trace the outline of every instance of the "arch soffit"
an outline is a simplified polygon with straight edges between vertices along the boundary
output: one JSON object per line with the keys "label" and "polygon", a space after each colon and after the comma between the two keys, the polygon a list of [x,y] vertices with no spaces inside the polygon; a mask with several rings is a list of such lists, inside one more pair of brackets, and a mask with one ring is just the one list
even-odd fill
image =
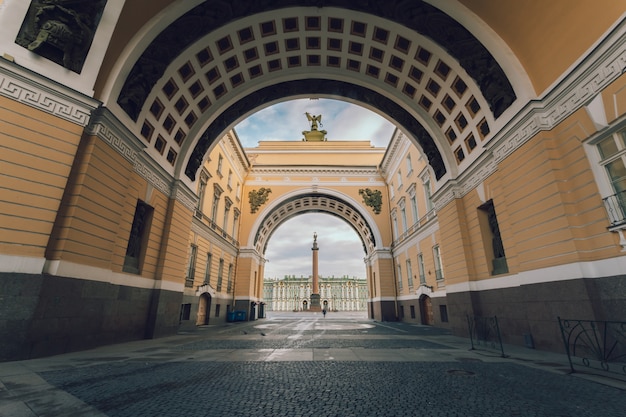
{"label": "arch soffit", "polygon": [[[369,212],[363,208],[361,204],[351,197],[332,189],[322,188],[314,189],[303,189],[286,193],[273,201],[262,210],[251,228],[246,247],[254,248],[260,253],[264,253],[269,239],[275,230],[287,220],[296,215],[312,212],[322,212],[336,216],[346,221],[355,231],[361,240],[366,254],[370,254],[374,249],[382,246],[382,236],[375,220]],[[304,204],[297,204],[305,199],[311,200]],[[330,204],[328,200],[333,200]]]}
{"label": "arch soffit", "polygon": [[[221,136],[242,114],[243,109],[240,104],[232,104],[229,106],[224,101],[218,106],[217,103],[220,98],[212,97],[213,100],[202,94],[194,101],[194,98],[186,100],[184,94],[179,101],[165,104],[164,106],[174,107],[180,114],[167,115],[166,119],[158,120],[164,109],[155,109],[152,99],[146,101],[160,79],[159,90],[168,90],[168,77],[163,77],[166,69],[164,66],[166,62],[170,62],[179,56],[160,56],[157,61],[153,55],[158,52],[161,55],[169,53],[167,51],[174,49],[177,55],[184,49],[182,46],[189,46],[200,35],[196,32],[183,37],[175,37],[172,32],[175,31],[184,21],[188,23],[206,15],[209,12],[205,9],[205,5],[213,2],[209,1],[202,5],[197,6],[163,30],[145,50],[136,62],[126,79],[119,81],[124,82],[117,101],[121,109],[138,123],[135,130],[149,142],[153,143],[153,138],[157,136],[157,131],[161,128],[158,123],[167,123],[168,132],[160,136],[162,159],[166,159],[172,165],[177,164],[180,172],[184,163],[184,170],[191,181],[195,176],[194,168],[200,167],[202,158],[211,145],[212,141]],[[489,133],[488,125],[515,101],[516,93],[514,91],[505,74],[493,57],[471,33],[446,14],[425,3],[417,2],[411,6],[404,5],[402,2],[391,1],[394,7],[389,8],[394,10],[393,12],[376,11],[378,16],[389,19],[392,25],[408,23],[408,27],[415,27],[417,22],[423,23],[426,17],[433,18],[439,25],[448,25],[446,30],[438,29],[432,23],[420,27],[422,33],[436,41],[439,41],[447,51],[457,55],[452,57],[459,62],[453,62],[440,59],[441,56],[437,55],[432,60],[431,67],[437,66],[429,70],[437,72],[442,77],[454,65],[460,66],[459,74],[456,75],[464,89],[472,85],[477,90],[468,95],[476,99],[475,108],[483,112],[479,116],[486,120],[480,121],[482,125],[473,125],[475,136],[483,136]],[[399,114],[405,113],[404,122],[400,123],[410,136],[412,136],[428,156],[436,176],[439,180],[448,170],[445,165],[451,161],[444,161],[431,136],[414,116],[413,117],[396,102],[406,100],[406,97],[411,95],[426,97],[425,101],[432,105],[435,99],[427,94],[421,95],[422,91],[431,87],[428,86],[437,78],[431,77],[426,86],[418,86],[417,88],[397,80],[414,78],[420,73],[423,75],[423,71],[418,69],[411,74],[405,67],[404,77],[392,74],[390,70],[383,81],[382,79],[372,82],[374,78],[372,73],[367,73],[365,69],[355,71],[357,68],[329,68],[318,63],[310,66],[311,63],[306,63],[303,67],[315,67],[315,68],[304,68],[315,72],[293,71],[294,77],[300,77],[300,80],[290,81],[286,90],[280,90],[285,94],[290,89],[299,94],[322,94],[315,90],[311,83],[305,86],[308,83],[301,78],[315,74],[316,76],[320,74],[337,79],[337,69],[349,77],[361,77],[361,79],[370,84],[373,89],[386,88],[395,81],[397,85],[394,94],[401,100],[391,100],[381,95],[372,95],[372,89],[345,83],[343,88],[345,91],[341,96],[350,100],[360,101],[357,96],[362,96],[365,104],[372,104],[371,97],[381,98],[381,100],[374,100],[373,106],[393,120],[402,119]],[[419,58],[414,46],[411,52],[416,54],[415,58],[401,55],[402,48],[407,48],[406,42],[410,45],[411,40],[398,35],[395,40],[387,39],[383,42],[379,38],[373,40],[380,43],[383,56],[386,54],[384,60],[389,62],[379,63],[379,66],[384,67],[388,64],[393,66],[392,62],[395,59],[398,66],[410,67],[415,70],[411,63]],[[184,141],[186,135],[192,131],[191,125],[200,118],[206,118],[202,113],[202,107],[213,101],[214,108],[207,110],[207,114],[213,114],[213,121],[196,142],[192,152],[188,144],[193,141],[191,134],[186,143],[187,152],[182,146],[175,146]],[[223,65],[230,59],[215,51],[220,48],[219,43],[225,39],[229,39],[230,45],[222,45],[225,49],[233,48],[244,52],[244,45],[235,45],[236,41],[231,39],[230,35],[219,39],[212,39],[213,43],[218,46],[213,46],[213,54],[208,49],[204,50],[210,59],[226,58],[219,68],[216,65],[217,73],[220,67],[225,74],[229,72],[228,68],[224,69]],[[438,125],[448,124],[448,131],[452,131],[451,135],[460,136],[462,133],[456,134],[453,130],[458,129],[456,121],[451,120],[455,115],[440,111],[441,103],[434,103],[433,108],[438,108],[428,114],[436,120]],[[245,101],[265,102],[263,95],[274,87],[261,88],[245,97]],[[454,152],[462,151],[460,153],[454,153],[448,149],[443,152],[446,159],[450,159],[449,155],[462,155],[462,157],[470,153],[472,149],[464,150],[462,141]],[[370,26],[376,26],[369,31],[368,36],[385,36],[390,34],[389,28],[380,28],[372,23]],[[194,68],[189,63],[177,68],[180,78],[184,78],[178,83],[185,85],[185,71],[195,72]],[[159,48],[161,43],[174,39],[183,44],[180,48]],[[452,45],[446,39],[445,35],[452,33],[461,37],[459,39],[463,41],[456,42],[465,45],[461,48],[456,44]],[[452,108],[457,107],[463,111],[457,117],[467,113],[463,108],[464,103],[460,102],[458,104],[452,101],[447,93],[446,98]],[[228,19],[221,20],[219,23],[214,22],[215,19],[209,19],[213,24],[205,24],[205,32],[216,28]],[[350,9],[347,1],[329,1],[328,5]],[[350,34],[355,39],[365,36],[365,28],[363,33],[359,34],[355,28],[341,30],[344,32],[353,31]],[[201,109],[199,113],[197,107],[194,114],[183,114],[189,104],[194,104]],[[260,7],[249,7],[245,11],[247,14],[258,13],[263,11]],[[380,6],[357,8],[360,12],[370,13]],[[277,2],[277,7],[295,5],[296,2],[285,1]],[[233,30],[233,36],[246,36],[240,33],[245,32],[250,25],[238,31]],[[223,83],[213,89],[214,94],[216,89],[221,91],[229,90]],[[481,60],[490,64],[479,69],[475,64]],[[233,18],[244,16],[233,11],[225,14]],[[412,20],[407,20],[405,8],[410,9]],[[299,52],[307,52],[310,45],[302,45]],[[353,26],[358,22],[347,17],[345,14],[346,26],[350,20]],[[158,114],[157,120],[150,120],[149,113]],[[309,31],[310,28],[302,28],[301,32],[310,34],[315,32]],[[348,49],[352,47],[344,46],[340,52],[347,50],[347,53],[355,52]],[[368,23],[370,20],[375,21],[378,17],[369,15],[367,18]],[[203,53],[203,50],[194,55],[199,61]],[[426,49],[426,59],[430,60],[432,53]],[[138,117],[141,112],[148,115],[145,120]],[[223,93],[226,96],[230,95],[231,104],[233,101],[231,91]],[[447,141],[437,140],[436,144],[439,145]],[[301,11],[294,15],[302,19]],[[351,40],[344,43],[351,45],[356,42]],[[191,84],[191,89],[195,85],[197,90],[199,84],[196,83]],[[181,157],[178,162],[174,162],[179,153]],[[374,62],[377,59],[370,57],[368,62]],[[256,106],[248,106],[250,113]],[[279,58],[283,61],[289,62],[286,57]],[[208,79],[211,68],[205,74]],[[230,81],[235,91],[232,76]],[[168,152],[163,152],[170,144]],[[287,71],[287,68],[281,68],[280,71]],[[330,94],[336,94],[336,91],[330,91]],[[267,78],[264,73],[260,78]],[[468,74],[475,79],[473,80],[467,76]],[[248,67],[249,71],[256,67]],[[326,83],[320,83],[315,88]],[[419,102],[424,107],[424,101]],[[264,62],[269,65],[270,60]],[[219,113],[222,109],[226,108],[222,113]],[[420,110],[417,104],[414,107]],[[361,62],[355,61],[359,66]],[[241,58],[242,63],[246,58]],[[278,47],[283,48],[282,43]],[[418,47],[418,51],[424,51]],[[280,82],[280,86],[286,85]],[[179,96],[174,93],[176,99]],[[368,68],[373,65],[367,64]],[[490,70],[485,72],[486,67]],[[316,11],[321,9],[310,9]],[[173,87],[178,90],[178,86]],[[426,109],[424,113],[429,113]],[[442,126],[442,130],[447,126]],[[356,30],[356,36],[353,32]],[[206,87],[207,90],[212,87]],[[390,102],[389,106],[386,101]],[[227,77],[223,81],[227,81]]]}

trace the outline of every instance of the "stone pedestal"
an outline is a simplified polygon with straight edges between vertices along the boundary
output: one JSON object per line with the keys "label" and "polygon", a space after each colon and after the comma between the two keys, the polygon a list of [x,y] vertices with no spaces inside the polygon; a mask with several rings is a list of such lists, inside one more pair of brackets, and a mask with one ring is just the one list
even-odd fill
{"label": "stone pedestal", "polygon": [[311,294],[311,302],[309,310],[315,312],[319,312],[322,310],[320,300],[320,294]]}

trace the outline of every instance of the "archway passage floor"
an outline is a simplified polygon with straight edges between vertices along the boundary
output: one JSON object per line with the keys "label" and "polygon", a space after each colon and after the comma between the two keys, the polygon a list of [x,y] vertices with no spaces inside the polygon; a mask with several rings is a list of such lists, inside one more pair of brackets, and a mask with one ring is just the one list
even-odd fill
{"label": "archway passage floor", "polygon": [[200,327],[197,332],[160,339],[134,342],[48,358],[0,364],[0,416],[380,416],[418,415],[435,416],[623,416],[626,408],[625,386],[621,382],[584,378],[568,374],[567,358],[562,355],[506,346],[509,357],[503,358],[489,352],[471,351],[468,340],[451,336],[446,330],[400,323],[377,323],[355,313],[329,313],[325,319],[321,314],[269,313],[266,320]]}

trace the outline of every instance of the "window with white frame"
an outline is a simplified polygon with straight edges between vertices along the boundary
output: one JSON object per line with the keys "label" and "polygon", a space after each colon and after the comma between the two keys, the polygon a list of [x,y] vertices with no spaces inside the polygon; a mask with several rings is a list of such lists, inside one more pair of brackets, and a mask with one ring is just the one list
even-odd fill
{"label": "window with white frame", "polygon": [[231,236],[233,236],[236,240],[237,236],[236,236],[238,224],[239,222],[240,212],[236,207],[234,210],[233,224]]}
{"label": "window with white frame", "polygon": [[209,177],[208,173],[207,173],[203,171],[200,176],[200,180],[198,186],[198,200],[196,209],[202,213],[204,200],[206,193],[206,188],[208,183]]}
{"label": "window with white frame", "polygon": [[190,244],[190,251],[187,268],[186,281],[186,286],[188,287],[193,286],[193,283],[195,275],[195,269],[197,253],[198,246],[194,244]]}
{"label": "window with white frame", "polygon": [[443,274],[442,266],[440,249],[439,245],[437,245],[433,247],[433,252],[435,267],[435,271],[436,279],[439,280],[443,280],[444,277]]}
{"label": "window with white frame", "polygon": [[418,222],[419,218],[418,206],[417,205],[416,196],[414,195],[413,194],[410,198],[412,212],[414,224],[416,224]]}
{"label": "window with white frame", "polygon": [[230,293],[232,290],[232,281],[233,269],[234,267],[232,263],[230,263],[228,268],[227,283],[227,293]]}
{"label": "window with white frame", "polygon": [[413,288],[413,281],[412,268],[410,259],[407,259],[406,261],[406,265],[408,284],[409,288]]}
{"label": "window with white frame", "polygon": [[405,207],[402,207],[401,210],[401,214],[403,226],[403,233],[405,233],[407,231],[408,227],[407,220],[406,211]]}
{"label": "window with white frame", "polygon": [[223,157],[220,153],[218,160],[217,173],[221,176],[222,176],[223,158]]}
{"label": "window with white frame", "polygon": [[393,212],[392,215],[392,223],[393,229],[394,239],[398,239],[399,236],[398,231],[398,224],[396,212]]}
{"label": "window with white frame", "polygon": [[432,205],[431,195],[430,184],[430,179],[426,179],[423,183],[425,199],[427,211],[428,211],[432,210],[433,206]]}
{"label": "window with white frame", "polygon": [[419,252],[418,257],[418,269],[420,280],[420,284],[425,284],[426,282],[425,270],[423,254]]}
{"label": "window with white frame", "polygon": [[232,182],[233,174],[232,170],[229,170],[227,181],[227,185],[230,191],[231,189],[232,191]]}
{"label": "window with white frame", "polygon": [[406,158],[406,162],[407,176],[413,171],[412,163],[410,154],[407,154]]}
{"label": "window with white frame", "polygon": [[397,267],[397,272],[398,276],[397,277],[397,281],[398,291],[402,291],[403,287],[402,278],[402,269],[400,264],[398,262]]}
{"label": "window with white frame", "polygon": [[397,188],[399,189],[401,188],[403,183],[402,182],[402,175],[401,170],[398,170],[397,175],[397,179],[398,183]]}
{"label": "window with white frame", "polygon": [[218,184],[214,184],[214,192],[212,209],[211,214],[211,220],[214,224],[216,222],[217,212],[218,212],[219,200],[221,195],[223,191],[219,186]]}
{"label": "window with white frame", "polygon": [[223,273],[224,263],[224,259],[220,259],[219,262],[218,273],[216,290],[219,292],[222,290]]}
{"label": "window with white frame", "polygon": [[203,284],[210,284],[211,273],[212,259],[212,254],[213,253],[209,252],[207,253],[206,262],[205,273],[204,280]]}
{"label": "window with white frame", "polygon": [[230,210],[233,202],[227,196],[225,199],[225,205],[223,223],[223,227],[222,227],[224,232],[227,233],[229,216],[230,214]]}
{"label": "window with white frame", "polygon": [[601,158],[600,163],[604,169],[612,188],[613,195],[604,198],[605,205],[612,225],[622,224],[626,223],[626,129],[623,129],[597,142],[596,147]]}

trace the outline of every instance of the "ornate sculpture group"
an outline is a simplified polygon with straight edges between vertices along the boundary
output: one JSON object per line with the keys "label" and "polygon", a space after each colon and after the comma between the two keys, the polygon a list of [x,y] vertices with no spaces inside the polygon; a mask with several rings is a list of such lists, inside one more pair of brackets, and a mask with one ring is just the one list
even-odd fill
{"label": "ornate sculpture group", "polygon": [[272,189],[263,187],[258,190],[251,190],[248,195],[251,209],[251,214],[256,213],[261,205],[265,204]]}
{"label": "ornate sculpture group", "polygon": [[372,190],[369,188],[364,189],[360,189],[359,193],[363,198],[363,203],[372,208],[375,214],[380,214],[382,206],[382,194],[380,190]]}

